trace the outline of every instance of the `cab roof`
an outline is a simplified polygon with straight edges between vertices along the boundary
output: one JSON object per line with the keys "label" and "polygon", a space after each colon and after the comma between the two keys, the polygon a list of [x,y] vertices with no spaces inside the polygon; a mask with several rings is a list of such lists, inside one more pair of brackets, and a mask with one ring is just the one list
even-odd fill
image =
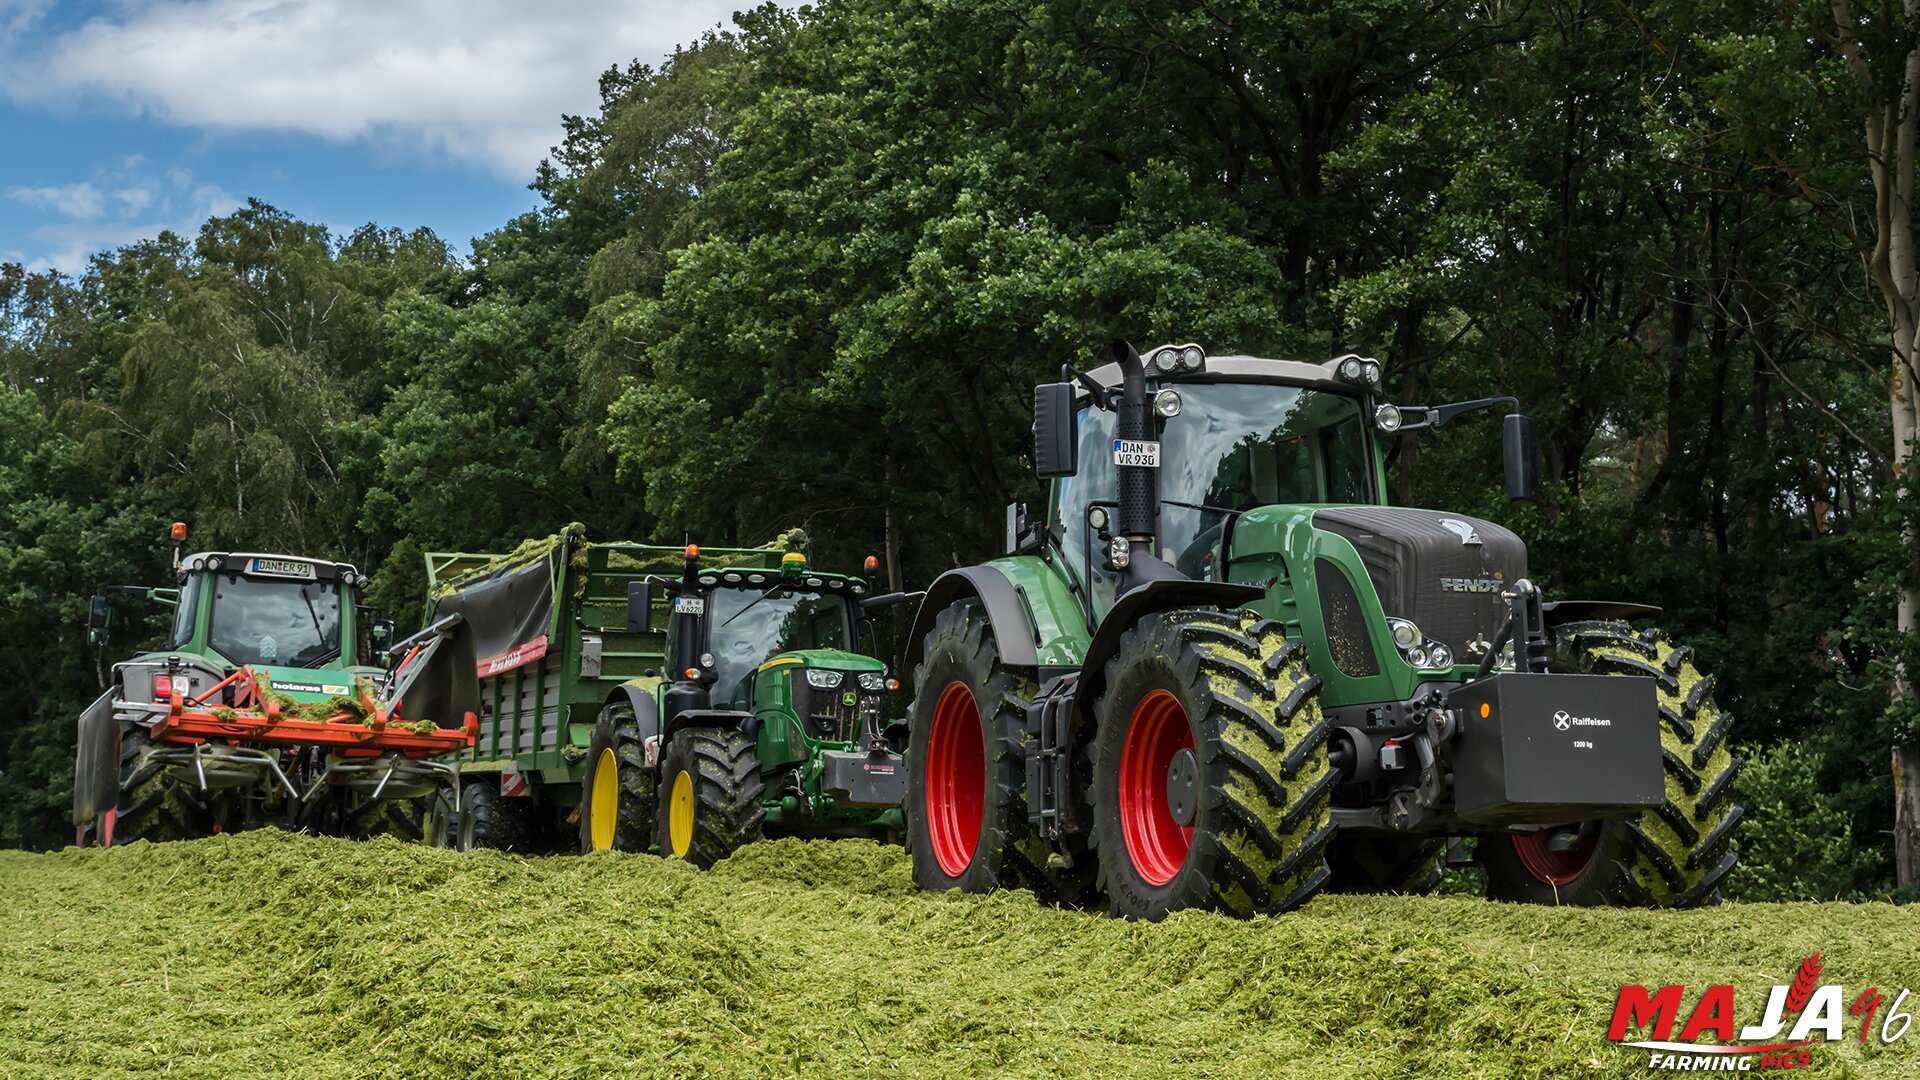
{"label": "cab roof", "polygon": [[[1357,396],[1367,389],[1338,378],[1337,367],[1344,356],[1316,363],[1302,360],[1265,358],[1242,355],[1208,355],[1204,372],[1194,376],[1167,374],[1151,377],[1174,383],[1184,382],[1239,381],[1288,384],[1309,386]],[[1102,386],[1118,387],[1122,378],[1118,363],[1106,363],[1089,372],[1090,377]],[[1165,345],[1138,350],[1144,360]],[[1082,387],[1076,395],[1084,398],[1086,391]]]}
{"label": "cab roof", "polygon": [[[343,579],[355,584],[365,584],[365,579],[353,564],[305,556],[259,552],[232,552],[206,551],[189,555],[181,560],[181,573],[188,573],[213,570],[239,573],[260,578],[284,580],[332,580]],[[297,564],[312,567],[311,577],[285,572],[280,573],[254,569],[254,560],[270,563]],[[219,561],[217,566],[210,565],[214,559]]]}

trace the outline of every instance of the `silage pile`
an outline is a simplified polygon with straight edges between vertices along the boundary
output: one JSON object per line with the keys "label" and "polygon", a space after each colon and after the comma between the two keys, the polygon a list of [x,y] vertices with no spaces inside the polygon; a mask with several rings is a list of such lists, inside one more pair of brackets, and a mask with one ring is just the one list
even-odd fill
{"label": "silage pile", "polygon": [[[1805,955],[1821,950],[1832,982],[1920,987],[1920,911],[1883,906],[1753,905],[1682,914],[1519,908],[1465,898],[1322,898],[1293,916],[1245,923],[1191,914],[1155,926],[1036,906],[1026,894],[932,896],[913,891],[903,852],[860,841],[756,844],[710,873],[640,855],[532,858],[300,837],[265,831],[187,843],[41,855],[0,852],[0,1075],[412,1076],[811,1075],[1611,1076],[1644,1071],[1646,1055],[1615,1050],[1600,1041],[1619,984],[1734,982],[1757,1010],[1760,987],[1786,979]],[[1856,1043],[1821,1051],[1809,1075],[1914,1074],[1920,1065],[1914,1037],[1891,1053]]]}

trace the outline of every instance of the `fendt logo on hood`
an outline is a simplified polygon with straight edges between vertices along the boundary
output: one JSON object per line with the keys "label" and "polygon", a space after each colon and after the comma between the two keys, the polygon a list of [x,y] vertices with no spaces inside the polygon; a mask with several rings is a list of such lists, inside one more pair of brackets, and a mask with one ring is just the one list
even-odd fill
{"label": "fendt logo on hood", "polygon": [[1470,522],[1449,518],[1442,518],[1439,523],[1443,527],[1458,536],[1462,545],[1481,545],[1482,541]]}
{"label": "fendt logo on hood", "polygon": [[1447,592],[1478,594],[1493,594],[1501,592],[1505,587],[1503,574],[1497,570],[1491,577],[1479,578],[1453,577],[1441,576],[1439,580],[1441,590]]}

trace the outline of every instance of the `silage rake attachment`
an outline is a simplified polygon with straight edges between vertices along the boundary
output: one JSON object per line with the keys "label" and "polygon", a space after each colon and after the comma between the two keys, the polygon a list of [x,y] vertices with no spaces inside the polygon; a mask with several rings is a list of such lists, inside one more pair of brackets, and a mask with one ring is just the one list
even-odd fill
{"label": "silage rake attachment", "polygon": [[[150,737],[168,758],[183,757],[203,790],[249,782],[264,765],[293,797],[309,801],[333,779],[378,798],[396,780],[409,789],[436,782],[440,773],[451,775],[457,793],[457,766],[430,760],[471,747],[478,730],[478,692],[470,632],[459,615],[440,620],[394,648],[404,659],[379,680],[355,679],[352,696],[319,706],[289,704],[274,694],[264,673],[245,666],[189,701],[176,692],[168,702],[122,707],[154,714]],[[320,747],[328,750],[327,767],[302,796],[280,766],[277,753],[262,747]],[[456,717],[457,727],[424,726],[421,721]],[[225,697],[232,705],[211,704]]]}

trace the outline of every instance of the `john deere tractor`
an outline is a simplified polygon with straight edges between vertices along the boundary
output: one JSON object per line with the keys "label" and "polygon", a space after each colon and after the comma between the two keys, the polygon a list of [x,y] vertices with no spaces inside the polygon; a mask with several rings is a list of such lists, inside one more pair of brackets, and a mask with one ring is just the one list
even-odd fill
{"label": "john deere tractor", "polygon": [[266,825],[345,835],[389,834],[420,840],[430,797],[457,774],[437,758],[471,745],[478,701],[470,641],[458,620],[443,621],[402,645],[404,658],[391,672],[371,660],[391,624],[369,622],[355,600],[368,580],[349,564],[303,556],[212,551],[180,557],[187,527],[172,525],[176,588],[120,586],[92,598],[88,626],[91,644],[106,645],[112,621],[112,591],[171,606],[175,614],[165,643],[113,665],[111,686],[78,719],[74,817],[77,841],[114,845],[141,839],[181,839]]}
{"label": "john deere tractor", "polygon": [[1116,342],[1109,365],[1036,388],[1034,428],[1038,471],[1053,480],[1043,521],[1009,507],[1009,556],[947,572],[926,593],[907,662],[915,672],[906,804],[914,877],[926,889],[1025,887],[1072,904],[1104,899],[1116,915],[1150,918],[1193,907],[1244,915],[1288,911],[1326,888],[1417,893],[1435,887],[1447,861],[1478,860],[1494,898],[1543,903],[1687,906],[1710,902],[1735,862],[1730,835],[1738,819],[1726,718],[1687,648],[1632,624],[1659,612],[1630,602],[1547,600],[1530,580],[1526,546],[1507,528],[1468,515],[1386,506],[1382,443],[1503,405],[1506,492],[1523,501],[1536,493],[1532,423],[1509,397],[1412,408],[1382,401],[1380,364],[1351,354],[1323,363],[1209,355],[1192,343],[1138,352]]}
{"label": "john deere tractor", "polygon": [[465,810],[445,839],[451,846],[543,850],[577,839],[579,851],[651,851],[706,867],[762,835],[889,837],[901,830],[904,725],[886,713],[894,679],[859,643],[870,612],[909,597],[870,593],[876,559],[863,577],[819,571],[785,543],[805,544],[803,533],[766,547],[714,549],[587,541],[578,525],[505,555],[429,553],[430,618],[462,617],[476,634],[481,703],[479,735],[463,762]]}

